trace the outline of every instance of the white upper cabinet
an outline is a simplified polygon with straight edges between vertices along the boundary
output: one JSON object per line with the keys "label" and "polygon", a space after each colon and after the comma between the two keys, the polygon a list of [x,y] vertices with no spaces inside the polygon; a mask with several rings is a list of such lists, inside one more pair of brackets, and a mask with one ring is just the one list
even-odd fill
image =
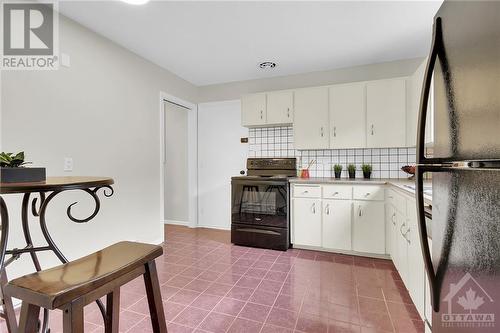
{"label": "white upper cabinet", "polygon": [[241,120],[242,126],[250,127],[255,126],[262,126],[266,124],[266,118],[267,114],[266,105],[266,95],[267,94],[263,93],[256,94],[246,95],[241,98]]}
{"label": "white upper cabinet", "polygon": [[293,124],[293,91],[278,91],[276,92],[271,92],[267,94],[267,125],[276,125]]}
{"label": "white upper cabinet", "polygon": [[[416,145],[418,118],[420,110],[421,97],[425,68],[426,70],[427,58],[417,69],[415,73],[410,78],[408,86],[408,95],[407,130],[407,146],[412,147]],[[429,93],[427,108],[426,130],[425,143],[426,144],[431,146],[434,140],[433,135],[433,127],[434,118],[433,120],[434,109],[433,86],[433,81],[431,81],[431,87]]]}
{"label": "white upper cabinet", "polygon": [[406,79],[390,79],[388,80],[383,80],[367,82],[366,87],[367,119],[367,147],[372,148],[401,147],[406,146]]}
{"label": "white upper cabinet", "polygon": [[345,148],[362,148],[366,147],[366,135],[365,84],[362,83],[337,85],[330,87],[329,92],[330,131],[330,145],[332,149]]}
{"label": "white upper cabinet", "polygon": [[294,120],[294,145],[296,149],[325,149],[329,148],[329,105],[328,101],[329,97],[328,87],[317,87],[313,88],[300,89],[295,91]]}

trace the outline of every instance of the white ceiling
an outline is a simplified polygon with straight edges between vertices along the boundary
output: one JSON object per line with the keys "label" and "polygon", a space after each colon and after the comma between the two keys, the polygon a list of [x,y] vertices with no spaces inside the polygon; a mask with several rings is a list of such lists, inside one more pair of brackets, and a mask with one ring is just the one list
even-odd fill
{"label": "white ceiling", "polygon": [[[227,82],[286,75],[425,56],[430,45],[432,19],[442,1],[394,1],[384,2],[372,1],[324,2],[186,2],[154,1],[142,6],[129,5],[119,1],[73,1],[59,3],[61,12],[91,29],[198,86]],[[258,68],[258,63],[269,60],[279,64],[275,69],[266,71]]]}

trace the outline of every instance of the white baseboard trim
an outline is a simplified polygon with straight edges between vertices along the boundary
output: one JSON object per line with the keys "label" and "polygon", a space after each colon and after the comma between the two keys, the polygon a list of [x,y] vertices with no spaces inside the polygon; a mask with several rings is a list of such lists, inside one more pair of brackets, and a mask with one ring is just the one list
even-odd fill
{"label": "white baseboard trim", "polygon": [[231,229],[231,227],[225,227],[214,225],[197,225],[197,228],[205,228],[221,230],[230,231]]}
{"label": "white baseboard trim", "polygon": [[169,220],[164,220],[164,224],[179,225],[184,226],[188,226],[189,228],[189,222],[187,221],[173,220],[167,219]]}

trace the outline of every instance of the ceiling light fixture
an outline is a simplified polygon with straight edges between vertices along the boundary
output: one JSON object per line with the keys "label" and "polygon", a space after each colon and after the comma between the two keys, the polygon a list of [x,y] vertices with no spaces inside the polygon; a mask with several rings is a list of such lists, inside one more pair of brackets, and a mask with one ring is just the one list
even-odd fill
{"label": "ceiling light fixture", "polygon": [[276,67],[276,63],[268,61],[264,62],[263,62],[259,64],[259,67],[262,69],[271,69]]}
{"label": "ceiling light fixture", "polygon": [[128,4],[135,5],[141,5],[145,4],[151,0],[120,0]]}

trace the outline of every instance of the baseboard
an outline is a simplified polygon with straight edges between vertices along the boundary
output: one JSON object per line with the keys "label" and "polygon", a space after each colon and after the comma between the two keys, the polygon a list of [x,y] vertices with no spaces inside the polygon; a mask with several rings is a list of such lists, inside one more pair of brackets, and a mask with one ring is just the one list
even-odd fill
{"label": "baseboard", "polygon": [[198,225],[195,227],[200,228],[205,228],[221,230],[230,231],[231,229],[231,227],[223,227],[215,225]]}
{"label": "baseboard", "polygon": [[293,244],[293,248],[298,249],[311,250],[321,252],[325,252],[355,256],[364,257],[368,257],[378,259],[384,259],[391,260],[391,259],[390,255],[386,254],[381,254],[369,253],[352,251],[346,250],[342,250],[328,249],[320,247],[315,246],[299,245]]}
{"label": "baseboard", "polygon": [[188,226],[189,228],[189,222],[187,221],[173,220],[167,219],[169,220],[164,220],[164,224],[179,225],[184,226]]}

